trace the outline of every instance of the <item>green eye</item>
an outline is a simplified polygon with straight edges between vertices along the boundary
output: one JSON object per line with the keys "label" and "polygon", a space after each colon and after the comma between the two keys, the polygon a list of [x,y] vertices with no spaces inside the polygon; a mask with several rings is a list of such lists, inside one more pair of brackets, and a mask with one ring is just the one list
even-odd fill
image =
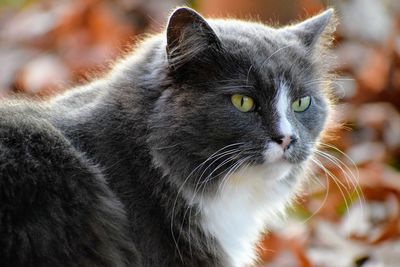
{"label": "green eye", "polygon": [[303,112],[307,110],[311,103],[311,98],[310,96],[307,96],[300,98],[295,101],[292,103],[292,107],[293,111],[298,112]]}
{"label": "green eye", "polygon": [[239,111],[244,112],[249,112],[254,110],[255,105],[254,100],[250,97],[244,95],[238,94],[234,94],[236,95],[232,95],[231,100],[233,104]]}

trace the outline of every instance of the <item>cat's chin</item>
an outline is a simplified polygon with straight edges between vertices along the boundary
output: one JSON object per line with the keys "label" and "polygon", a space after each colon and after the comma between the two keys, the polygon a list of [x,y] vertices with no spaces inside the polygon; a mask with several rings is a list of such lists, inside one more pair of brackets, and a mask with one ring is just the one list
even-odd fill
{"label": "cat's chin", "polygon": [[250,186],[255,183],[265,182],[269,183],[273,183],[277,181],[283,180],[290,176],[291,172],[296,168],[296,164],[292,164],[285,158],[281,157],[272,161],[265,161],[260,164],[247,166],[243,168],[238,170],[230,175],[229,180],[238,185],[248,184]]}
{"label": "cat's chin", "polygon": [[262,164],[257,168],[255,168],[255,171],[259,172],[261,176],[265,179],[272,180],[281,180],[286,178],[291,172],[294,167],[294,164],[290,163],[288,160],[283,157],[271,162],[266,162]]}

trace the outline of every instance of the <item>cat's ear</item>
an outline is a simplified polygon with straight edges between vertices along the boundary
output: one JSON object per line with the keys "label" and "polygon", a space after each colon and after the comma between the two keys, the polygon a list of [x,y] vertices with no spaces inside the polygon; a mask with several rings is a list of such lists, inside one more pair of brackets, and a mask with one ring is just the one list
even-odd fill
{"label": "cat's ear", "polygon": [[192,9],[184,7],[182,7],[175,10],[172,14],[169,19],[166,33],[167,35],[167,53],[169,61],[171,61],[179,59],[179,61],[188,60],[193,57],[199,52],[211,47],[220,48],[220,42],[217,36],[213,30],[203,17]]}
{"label": "cat's ear", "polygon": [[333,32],[335,27],[334,14],[334,9],[328,9],[322,13],[293,26],[289,27],[290,31],[296,34],[301,41],[306,47],[311,48],[317,43],[324,31],[328,30],[329,33]]}

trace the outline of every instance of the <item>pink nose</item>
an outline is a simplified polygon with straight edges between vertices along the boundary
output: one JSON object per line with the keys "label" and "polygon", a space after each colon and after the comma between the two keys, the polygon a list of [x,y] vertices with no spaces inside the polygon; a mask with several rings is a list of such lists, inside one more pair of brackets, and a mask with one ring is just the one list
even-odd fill
{"label": "pink nose", "polygon": [[272,140],[279,144],[283,149],[283,150],[287,150],[291,144],[293,144],[296,140],[297,139],[293,136],[286,135],[283,135],[279,136],[272,138]]}

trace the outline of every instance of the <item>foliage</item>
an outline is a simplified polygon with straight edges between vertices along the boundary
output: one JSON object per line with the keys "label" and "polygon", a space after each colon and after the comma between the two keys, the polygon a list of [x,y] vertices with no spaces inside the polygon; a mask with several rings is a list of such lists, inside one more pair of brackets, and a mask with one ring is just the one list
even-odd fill
{"label": "foliage", "polygon": [[[260,242],[261,266],[267,263],[271,266],[350,266],[397,266],[400,261],[400,51],[400,6],[398,1],[351,0],[343,1],[328,1],[337,8],[340,24],[336,38],[334,53],[337,57],[336,72],[339,76],[332,82],[339,100],[334,117],[336,122],[343,125],[336,133],[334,139],[324,140],[314,164],[310,168],[310,183],[306,185],[307,190],[289,213],[288,223],[278,225]],[[158,30],[165,22],[168,11],[180,1],[166,1],[158,5],[153,1],[95,0],[51,1],[0,0],[0,57],[3,63],[0,67],[0,98],[16,93],[34,97],[44,97],[86,79],[86,73],[96,76],[105,70],[110,61],[123,54],[130,43],[134,43],[142,33]],[[231,15],[248,17],[248,13],[266,22],[276,17],[282,22],[311,15],[324,8],[323,2],[317,0],[255,1],[250,5],[249,1],[237,0],[229,2],[229,7],[226,0],[198,0],[189,2],[194,7],[207,14],[216,15],[227,9]]]}

